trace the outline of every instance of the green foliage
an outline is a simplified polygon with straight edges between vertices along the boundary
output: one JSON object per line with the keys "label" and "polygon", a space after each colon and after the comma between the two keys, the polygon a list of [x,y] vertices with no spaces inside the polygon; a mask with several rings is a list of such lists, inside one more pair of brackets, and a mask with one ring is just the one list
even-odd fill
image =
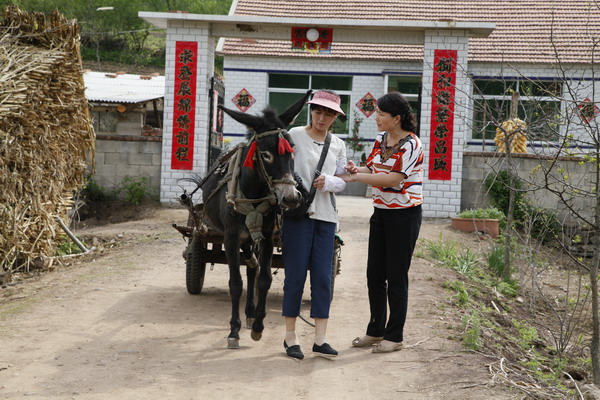
{"label": "green foliage", "polygon": [[522,181],[516,176],[502,169],[497,175],[489,175],[484,181],[484,185],[491,197],[492,205],[499,209],[507,216],[508,213],[511,184],[510,180],[512,175],[512,187],[515,191],[515,204],[513,216],[516,221],[522,221],[524,217],[523,205],[524,201],[524,193],[522,190]]}
{"label": "green foliage", "polygon": [[124,200],[127,204],[134,205],[138,205],[142,203],[144,199],[151,197],[151,189],[148,184],[148,179],[145,177],[125,177],[121,183],[119,189],[119,193],[124,195]]}
{"label": "green foliage", "polygon": [[104,48],[96,49],[91,47],[81,46],[81,55],[83,60],[88,61],[95,61],[99,58],[101,61],[149,67],[164,68],[165,58],[163,50],[149,50],[129,51],[105,49]]}
{"label": "green foliage", "polygon": [[463,331],[465,332],[463,336],[463,343],[464,347],[471,350],[478,351],[483,347],[483,342],[481,336],[481,318],[475,311],[470,314],[466,314],[462,317]]}
{"label": "green foliage", "polygon": [[505,251],[504,247],[499,245],[495,245],[492,249],[488,255],[488,266],[491,271],[498,277],[502,277],[506,266],[505,263],[504,253]]}
{"label": "green foliage", "polygon": [[[145,66],[164,67],[164,56],[165,40],[164,31],[155,27],[137,15],[139,11],[160,12],[166,12],[170,10],[178,10],[201,14],[228,14],[232,0],[109,0],[79,0],[75,1],[59,0],[0,0],[0,7],[9,4],[16,4],[23,10],[29,12],[40,12],[48,14],[56,9],[66,17],[70,19],[76,19],[81,26],[82,56],[83,60],[108,61]],[[99,10],[98,7],[112,6],[113,10]]]}
{"label": "green foliage", "polygon": [[505,220],[505,215],[502,211],[495,207],[489,207],[491,208],[486,208],[470,209],[464,210],[458,214],[458,217],[463,218],[491,219]]}
{"label": "green foliage", "polygon": [[443,241],[440,234],[440,241],[426,241],[426,247],[430,256],[434,259],[440,261],[441,263],[445,263],[457,254],[456,246],[454,242],[447,241]]}
{"label": "green foliage", "polygon": [[57,250],[56,248],[57,255],[61,256],[73,254],[77,254],[82,252],[80,248],[65,234],[60,234],[57,238]]}
{"label": "green foliage", "polygon": [[518,291],[518,282],[515,280],[509,280],[507,281],[502,281],[498,283],[497,289],[499,293],[507,297],[514,297],[517,295]]}
{"label": "green foliage", "polygon": [[519,335],[517,338],[517,344],[524,350],[529,350],[539,338],[537,330],[523,321],[519,321],[513,318],[512,322]]}
{"label": "green foliage", "polygon": [[447,289],[455,292],[452,299],[455,299],[457,305],[464,309],[468,305],[470,297],[469,293],[467,290],[463,281],[455,280],[457,281],[448,281],[444,282],[443,287]]}
{"label": "green foliage", "polygon": [[531,236],[545,243],[550,239],[559,234],[561,229],[557,214],[555,211],[536,206],[526,201],[523,206],[524,214],[524,220],[521,225],[528,226]]}
{"label": "green foliage", "polygon": [[479,265],[479,261],[475,253],[471,249],[465,248],[458,251],[456,243],[449,241],[443,241],[440,237],[440,240],[435,242],[431,241],[426,242],[427,253],[434,259],[438,261],[447,267],[455,270],[464,275],[471,276],[474,272],[475,268]]}
{"label": "green foliage", "polygon": [[[516,226],[521,229],[525,228],[535,238],[544,242],[560,232],[560,226],[556,212],[548,209],[537,206],[525,199],[522,189],[523,185],[520,178],[504,170],[494,176],[490,175],[485,179],[484,184],[491,197],[492,204],[501,210],[505,216],[508,212],[510,189],[510,177],[513,176],[512,186],[515,190],[515,205],[513,215]],[[505,218],[501,219],[504,223]]]}
{"label": "green foliage", "polygon": [[81,196],[84,201],[96,203],[109,203],[121,199],[127,204],[132,205],[140,205],[144,200],[155,197],[152,188],[149,186],[147,177],[125,177],[115,190],[105,188],[96,182],[93,178],[88,177],[86,186],[82,189]]}
{"label": "green foliage", "polygon": [[461,250],[458,255],[454,257],[451,261],[451,267],[460,273],[468,276],[472,274],[475,268],[479,265],[479,261],[476,254],[468,248]]}
{"label": "green foliage", "polygon": [[100,185],[91,177],[87,177],[85,186],[81,192],[81,196],[84,201],[95,202],[108,202],[116,200],[117,196],[116,192],[110,190],[105,188]]}
{"label": "green foliage", "polygon": [[353,125],[351,135],[345,140],[348,146],[353,152],[353,156],[357,152],[362,152],[366,146],[363,142],[364,139],[360,137],[360,127],[364,119],[360,117],[357,111],[353,111]]}

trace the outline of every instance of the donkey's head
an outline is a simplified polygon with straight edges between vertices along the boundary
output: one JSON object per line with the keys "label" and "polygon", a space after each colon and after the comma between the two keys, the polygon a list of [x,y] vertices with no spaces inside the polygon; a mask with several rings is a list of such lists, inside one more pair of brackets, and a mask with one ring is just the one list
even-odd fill
{"label": "donkey's head", "polygon": [[273,185],[279,205],[284,208],[296,208],[298,200],[298,192],[295,188],[295,182],[293,178],[293,144],[287,132],[287,128],[293,121],[308,99],[312,91],[309,90],[302,98],[279,115],[271,108],[266,108],[261,116],[252,115],[219,106],[223,111],[237,121],[245,125],[249,128],[245,153],[244,167],[256,172],[263,179]]}

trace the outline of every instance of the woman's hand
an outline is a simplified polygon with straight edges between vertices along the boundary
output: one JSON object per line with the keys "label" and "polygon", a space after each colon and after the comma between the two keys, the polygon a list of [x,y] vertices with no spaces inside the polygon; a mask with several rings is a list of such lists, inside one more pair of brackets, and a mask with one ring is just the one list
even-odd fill
{"label": "woman's hand", "polygon": [[359,168],[355,165],[353,161],[350,160],[345,167],[346,171],[347,171],[351,174],[355,174],[355,173],[359,172]]}
{"label": "woman's hand", "polygon": [[325,176],[323,175],[318,176],[313,182],[313,185],[316,189],[321,190],[324,188],[325,184]]}
{"label": "woman's hand", "polygon": [[337,176],[342,179],[346,182],[354,182],[356,177],[354,174],[343,174]]}

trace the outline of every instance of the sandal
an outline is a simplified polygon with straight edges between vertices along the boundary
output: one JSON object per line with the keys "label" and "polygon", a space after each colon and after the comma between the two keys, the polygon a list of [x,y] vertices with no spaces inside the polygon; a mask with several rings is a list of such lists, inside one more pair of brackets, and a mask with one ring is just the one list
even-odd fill
{"label": "sandal", "polygon": [[383,339],[383,337],[374,337],[366,335],[364,336],[355,338],[352,342],[352,346],[355,347],[369,347],[376,344],[380,343]]}
{"label": "sandal", "polygon": [[402,350],[403,348],[403,343],[401,342],[390,342],[386,341],[385,343],[383,342],[379,343],[375,346],[373,347],[372,352],[375,353],[388,353]]}

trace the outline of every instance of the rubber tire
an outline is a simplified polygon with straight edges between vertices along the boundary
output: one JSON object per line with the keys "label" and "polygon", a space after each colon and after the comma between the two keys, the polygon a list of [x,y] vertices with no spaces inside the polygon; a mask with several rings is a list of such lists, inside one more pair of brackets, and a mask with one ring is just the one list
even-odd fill
{"label": "rubber tire", "polygon": [[203,260],[202,254],[205,249],[203,244],[198,235],[193,235],[193,237],[188,244],[186,262],[186,286],[188,293],[193,295],[200,294],[202,290],[204,281],[206,266],[206,262],[201,261]]}

